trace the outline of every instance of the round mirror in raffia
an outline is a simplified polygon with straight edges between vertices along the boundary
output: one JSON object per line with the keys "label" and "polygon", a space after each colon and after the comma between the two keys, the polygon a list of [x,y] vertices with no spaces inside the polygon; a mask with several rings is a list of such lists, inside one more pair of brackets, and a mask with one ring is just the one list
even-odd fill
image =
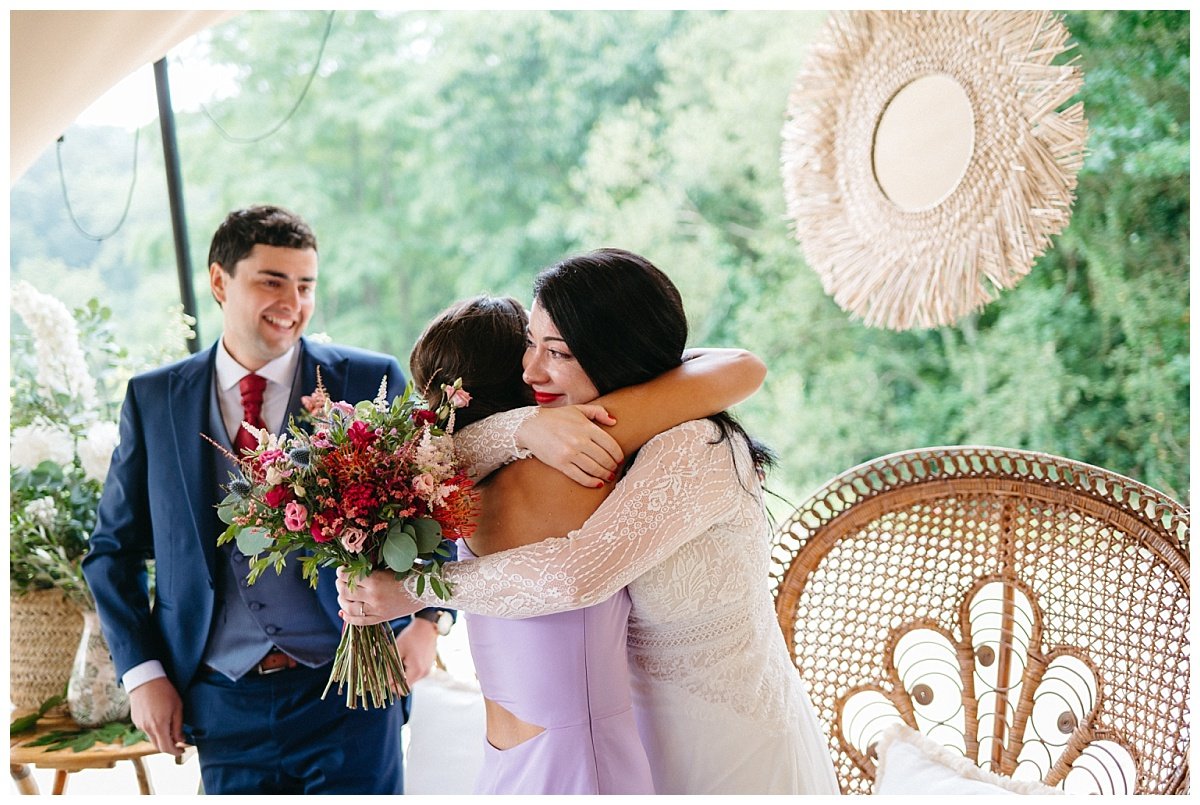
{"label": "round mirror in raffia", "polygon": [[[989,302],[1023,278],[1069,220],[1078,171],[1082,164],[1087,128],[1081,103],[1067,104],[1083,82],[1076,60],[1055,64],[1068,49],[1068,32],[1057,15],[1042,11],[861,11],[831,13],[790,93],[782,147],[782,168],[788,215],[804,255],[838,305],[871,326],[900,330],[948,325]],[[876,134],[891,101],[913,82],[932,75],[955,81],[969,100],[973,129],[966,166],[945,196],[923,209],[896,203],[880,185],[886,165],[877,165]]]}

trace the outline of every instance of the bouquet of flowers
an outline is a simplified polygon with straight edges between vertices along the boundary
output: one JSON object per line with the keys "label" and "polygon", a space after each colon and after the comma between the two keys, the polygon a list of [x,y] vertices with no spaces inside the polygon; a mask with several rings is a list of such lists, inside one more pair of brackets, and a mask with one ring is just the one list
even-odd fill
{"label": "bouquet of flowers", "polygon": [[[218,512],[228,526],[217,544],[235,540],[242,553],[252,558],[248,578],[252,584],[268,567],[281,571],[289,554],[300,552],[301,574],[316,588],[320,566],[346,566],[352,583],[375,570],[387,568],[401,577],[416,574],[420,591],[428,584],[441,599],[451,594],[440,570],[451,554],[452,540],[468,536],[473,527],[477,492],[456,461],[452,437],[455,410],[471,401],[460,381],[442,388],[443,398],[435,409],[414,395],[411,384],[389,404],[385,378],[375,399],[352,404],[330,400],[318,376],[318,388],[306,399],[306,428],[291,420],[285,433],[278,435],[243,424],[258,440],[258,447],[234,458],[242,477],[233,477]],[[385,707],[409,692],[390,626],[384,623],[363,627],[345,625],[324,696],[336,682],[339,696],[346,687],[346,706]]]}

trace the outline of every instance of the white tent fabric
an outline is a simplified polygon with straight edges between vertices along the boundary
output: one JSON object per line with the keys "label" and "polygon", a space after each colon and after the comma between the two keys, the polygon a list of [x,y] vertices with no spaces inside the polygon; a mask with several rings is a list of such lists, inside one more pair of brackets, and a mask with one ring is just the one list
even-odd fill
{"label": "white tent fabric", "polygon": [[207,27],[239,13],[228,11],[11,11],[10,22],[10,185],[16,181],[40,155],[88,106],[132,72],[163,57],[174,46]]}

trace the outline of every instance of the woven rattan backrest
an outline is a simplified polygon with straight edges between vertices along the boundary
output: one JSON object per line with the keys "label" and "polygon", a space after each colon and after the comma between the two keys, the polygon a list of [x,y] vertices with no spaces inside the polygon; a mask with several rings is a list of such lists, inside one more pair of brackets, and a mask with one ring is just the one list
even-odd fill
{"label": "woven rattan backrest", "polygon": [[854,468],[821,487],[779,530],[771,572],[780,625],[819,714],[831,729],[830,746],[844,793],[868,793],[874,774],[874,744],[885,727],[899,720],[960,751],[986,768],[1019,778],[1036,778],[1070,791],[1176,793],[1188,788],[1190,646],[1189,513],[1183,506],[1151,488],[1099,468],[1043,454],[989,447],[940,447],[893,454]]}

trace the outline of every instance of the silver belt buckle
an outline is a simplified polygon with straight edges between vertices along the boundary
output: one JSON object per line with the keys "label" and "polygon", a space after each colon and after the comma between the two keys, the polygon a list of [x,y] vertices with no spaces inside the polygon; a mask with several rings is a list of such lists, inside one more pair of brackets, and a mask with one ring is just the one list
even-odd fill
{"label": "silver belt buckle", "polygon": [[262,665],[266,658],[266,657],[257,664],[255,668],[258,675],[270,675],[287,669],[286,655],[273,649],[265,656],[270,656],[275,654],[279,654],[285,656],[285,660],[283,664],[274,668],[264,669]]}

